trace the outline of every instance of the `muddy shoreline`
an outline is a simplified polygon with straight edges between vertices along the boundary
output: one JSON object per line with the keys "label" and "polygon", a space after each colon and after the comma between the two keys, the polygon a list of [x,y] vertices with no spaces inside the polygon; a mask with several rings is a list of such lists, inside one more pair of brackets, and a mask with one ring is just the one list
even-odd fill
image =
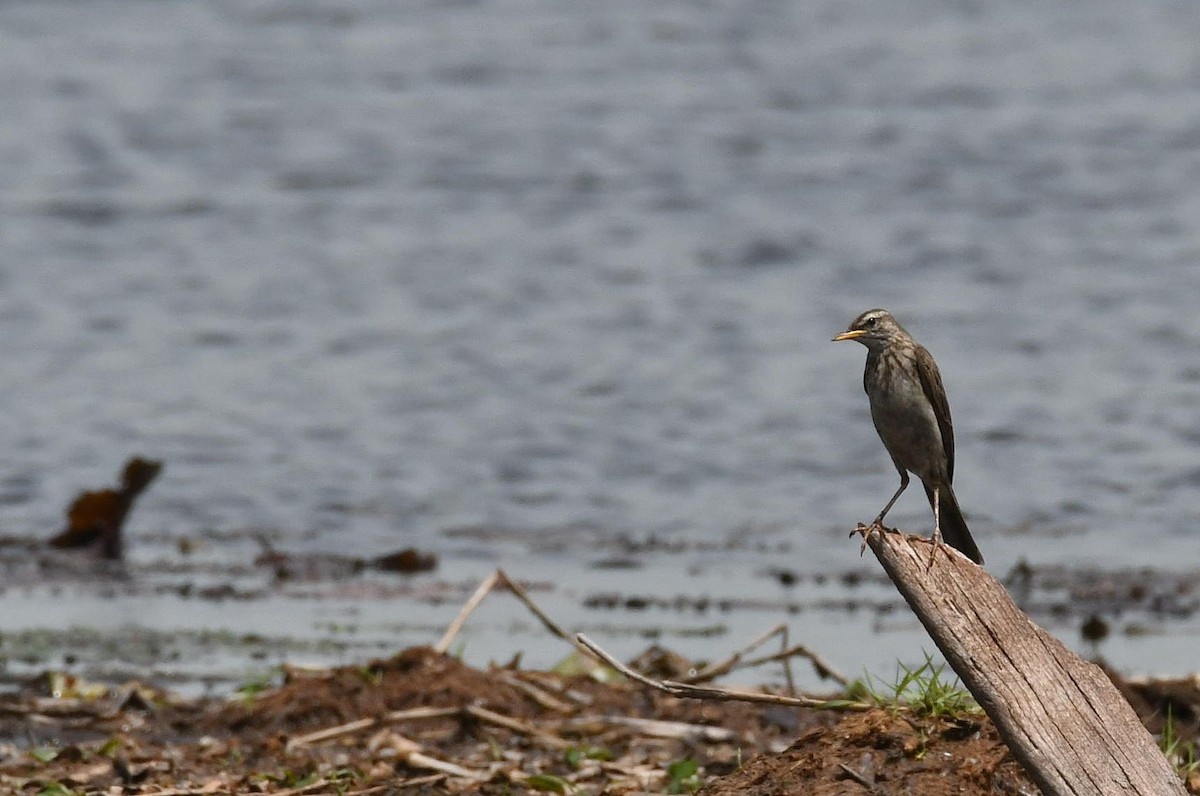
{"label": "muddy shoreline", "polygon": [[[369,560],[328,553],[294,552],[280,546],[268,552],[254,540],[218,534],[167,547],[145,539],[125,561],[106,561],[68,551],[46,550],[44,539],[0,538],[0,598],[6,610],[0,632],[0,689],[16,690],[25,679],[50,669],[112,684],[134,678],[192,696],[226,695],[247,679],[261,678],[287,664],[326,667],[350,664],[435,640],[487,571],[486,562],[466,561],[453,548],[440,549],[437,569],[407,574],[372,567]],[[846,670],[880,669],[862,650],[882,655],[897,647],[928,648],[925,635],[882,572],[860,565],[838,571],[814,571],[764,562],[736,580],[696,557],[735,559],[741,552],[734,542],[718,550],[699,543],[628,538],[616,534],[592,539],[593,563],[568,581],[516,577],[564,625],[603,640],[628,658],[653,641],[695,658],[710,656],[783,621]],[[1200,571],[1135,568],[1109,570],[1020,564],[1002,577],[1021,609],[1083,655],[1108,659],[1121,673],[1166,677],[1187,675],[1192,656],[1183,652],[1200,632]],[[561,653],[520,605],[500,598],[464,634],[466,660],[479,667],[525,650],[527,666],[552,667]],[[661,569],[688,566],[688,578],[665,587],[654,575]],[[520,539],[546,556],[544,536],[531,532]],[[789,550],[770,555],[755,551],[756,560],[792,560]],[[520,550],[504,558],[519,563]]]}
{"label": "muddy shoreline", "polygon": [[[610,793],[667,792],[813,794],[919,792],[929,794],[1037,793],[984,715],[972,712],[932,717],[893,707],[815,709],[678,699],[624,681],[602,682],[587,674],[571,675],[501,666],[478,670],[424,646],[386,658],[328,670],[288,669],[279,687],[245,688],[234,697],[187,700],[134,683],[85,693],[82,683],[40,678],[0,698],[0,784],[10,792],[31,794],[420,793]],[[1195,679],[1132,683],[1113,677],[1151,729],[1160,734],[1169,711],[1177,737],[1194,744],[1200,729],[1200,686]],[[1200,774],[1192,774],[1188,787],[1200,794]],[[50,688],[68,689],[53,697]]]}
{"label": "muddy shoreline", "polygon": [[[687,618],[696,623],[674,637],[701,636],[709,658],[678,655],[661,632],[643,633],[634,668],[657,677],[679,677],[718,665],[712,650],[728,652],[726,623],[747,615],[815,616],[871,617],[878,633],[913,620],[883,572],[806,572],[778,566],[760,567],[753,587],[741,595],[667,594],[619,580],[622,572],[638,573],[647,557],[693,554],[687,543],[617,540],[597,551],[595,588],[575,588],[547,580],[451,580],[437,565],[403,571],[336,554],[294,554],[269,546],[231,566],[183,548],[168,559],[110,560],[49,550],[35,539],[0,539],[0,565],[8,575],[0,592],[6,603],[119,605],[169,604],[169,626],[156,629],[143,620],[118,626],[42,626],[0,634],[0,787],[27,794],[376,793],[615,793],[668,792],[814,794],[917,792],[926,793],[1036,793],[982,712],[928,715],[877,700],[817,655],[797,664],[789,651],[713,677],[770,692],[820,694],[831,702],[820,709],[681,699],[648,690],[573,656],[569,637],[537,605],[572,603],[588,617],[604,617],[605,639],[621,636],[645,617]],[[1011,594],[1035,620],[1072,635],[1100,661],[1106,644],[1151,633],[1187,633],[1200,610],[1199,573],[1030,566],[1022,561],[1003,578]],[[1200,682],[1194,677],[1135,680],[1105,668],[1153,734],[1169,733],[1193,752],[1200,733]],[[470,644],[456,636],[467,627],[497,625],[496,602],[504,606],[499,630],[549,628],[554,639],[536,652],[561,662],[553,668],[526,662],[519,638],[509,638],[503,664],[470,665],[454,654]],[[234,633],[220,618],[249,607],[305,617],[310,633]],[[402,613],[403,619],[362,632],[364,604]],[[406,633],[441,641],[438,648],[395,644]],[[783,649],[796,642],[785,623],[777,627]],[[1191,792],[1200,793],[1200,773],[1188,771]]]}

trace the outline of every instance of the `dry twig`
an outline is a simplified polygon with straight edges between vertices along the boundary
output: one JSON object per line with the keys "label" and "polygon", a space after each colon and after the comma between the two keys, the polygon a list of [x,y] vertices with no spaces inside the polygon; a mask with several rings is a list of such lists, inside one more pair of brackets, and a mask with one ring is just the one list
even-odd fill
{"label": "dry twig", "polygon": [[421,744],[397,733],[389,732],[387,738],[388,745],[397,752],[401,760],[411,767],[437,771],[450,776],[479,781],[488,777],[488,773],[484,771],[472,770],[426,755]]}
{"label": "dry twig", "polygon": [[[788,630],[786,625],[781,623],[758,637],[723,661],[709,666],[690,676],[682,679],[682,681],[691,684],[711,681],[735,669],[750,665],[744,660],[744,656],[748,654],[775,636],[781,636],[782,647],[786,650],[788,643]],[[782,659],[789,693],[794,693],[794,683],[790,666],[790,662],[786,657]]]}
{"label": "dry twig", "polygon": [[846,709],[866,710],[870,705],[818,699],[808,697],[793,697],[757,692],[698,686],[683,682],[654,680],[634,671],[616,659],[583,634],[577,634],[578,642],[609,665],[627,677],[644,685],[678,697],[726,701],[741,701],[804,707],[823,708],[835,706]]}
{"label": "dry twig", "polygon": [[[803,645],[788,646],[788,627],[784,624],[779,624],[749,643],[742,649],[720,662],[710,665],[690,676],[682,678],[681,682],[692,684],[707,682],[736,669],[748,668],[778,661],[783,663],[788,692],[795,693],[794,682],[790,662],[793,657],[803,657],[809,659],[818,675],[823,678],[832,679],[844,687],[849,680],[817,654]],[[781,638],[782,648],[779,652],[754,658],[745,658],[754,650],[776,635]]]}
{"label": "dry twig", "polygon": [[521,691],[542,707],[559,713],[568,714],[576,711],[576,706],[567,703],[553,696],[534,684],[515,676],[512,672],[503,671],[497,673],[499,680]]}
{"label": "dry twig", "polygon": [[857,771],[842,763],[838,764],[844,775],[859,784],[867,788],[869,792],[874,792],[875,785],[873,781]]}
{"label": "dry twig", "polygon": [[490,591],[501,586],[505,587],[533,613],[552,634],[575,646],[578,650],[586,654],[587,650],[579,645],[577,641],[556,623],[538,606],[521,586],[509,578],[503,570],[497,569],[483,581],[452,623],[443,637],[433,649],[444,655],[470,615],[479,605]]}
{"label": "dry twig", "polygon": [[519,734],[536,739],[556,748],[567,748],[573,744],[558,737],[519,720],[473,705],[468,705],[462,711],[479,721],[508,729]]}
{"label": "dry twig", "polygon": [[689,741],[721,742],[733,740],[737,735],[727,728],[691,723],[659,720],[625,716],[583,717],[568,722],[566,727],[570,729],[603,726],[622,726],[632,728],[644,736]]}
{"label": "dry twig", "polygon": [[493,589],[503,576],[501,570],[496,570],[481,582],[474,593],[463,606],[459,613],[451,623],[440,641],[434,646],[434,650],[440,654],[445,654],[467,619],[482,602],[489,592]]}
{"label": "dry twig", "polygon": [[420,707],[413,709],[394,711],[381,717],[364,718],[320,730],[290,739],[286,745],[289,750],[352,734],[386,724],[410,720],[448,717],[458,715],[460,708],[446,708]]}
{"label": "dry twig", "polygon": [[743,661],[742,666],[746,668],[780,660],[789,660],[794,657],[800,657],[807,658],[812,664],[817,674],[823,678],[832,679],[844,688],[849,682],[848,678],[835,669],[816,653],[805,646],[798,644],[784,649],[777,653]]}

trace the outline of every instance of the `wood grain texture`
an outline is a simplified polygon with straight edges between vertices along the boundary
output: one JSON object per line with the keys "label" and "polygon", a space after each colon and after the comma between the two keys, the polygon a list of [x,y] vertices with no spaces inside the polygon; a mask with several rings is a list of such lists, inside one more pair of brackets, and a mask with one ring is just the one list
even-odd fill
{"label": "wood grain texture", "polygon": [[929,567],[931,544],[927,539],[890,532],[870,534],[868,543],[945,658],[990,717],[1011,750],[1046,796],[1098,794],[1186,795],[1184,785],[1129,705],[1100,668],[1079,657],[1028,618],[1013,602],[1000,582],[950,547],[939,548],[934,565]]}

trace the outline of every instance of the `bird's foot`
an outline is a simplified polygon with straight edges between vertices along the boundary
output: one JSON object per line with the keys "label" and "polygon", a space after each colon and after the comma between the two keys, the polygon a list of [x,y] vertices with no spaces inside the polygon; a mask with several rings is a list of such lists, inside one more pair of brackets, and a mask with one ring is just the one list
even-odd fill
{"label": "bird's foot", "polygon": [[943,541],[939,528],[935,527],[934,533],[931,541],[932,547],[929,561],[926,567],[926,572],[929,572],[932,568],[936,559],[939,548],[949,561],[951,555],[950,546]]}
{"label": "bird's foot", "polygon": [[860,558],[864,553],[871,535],[878,533],[886,532],[889,530],[877,519],[869,526],[858,523],[856,529],[851,532],[850,536],[857,534],[862,535],[862,542],[860,548]]}

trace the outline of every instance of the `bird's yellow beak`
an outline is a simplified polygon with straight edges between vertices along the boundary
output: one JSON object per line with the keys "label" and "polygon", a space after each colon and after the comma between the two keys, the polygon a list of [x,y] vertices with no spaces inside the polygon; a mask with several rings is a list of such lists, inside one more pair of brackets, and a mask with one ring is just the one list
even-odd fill
{"label": "bird's yellow beak", "polygon": [[860,329],[850,330],[840,334],[831,339],[835,341],[853,340],[866,334],[867,331]]}

